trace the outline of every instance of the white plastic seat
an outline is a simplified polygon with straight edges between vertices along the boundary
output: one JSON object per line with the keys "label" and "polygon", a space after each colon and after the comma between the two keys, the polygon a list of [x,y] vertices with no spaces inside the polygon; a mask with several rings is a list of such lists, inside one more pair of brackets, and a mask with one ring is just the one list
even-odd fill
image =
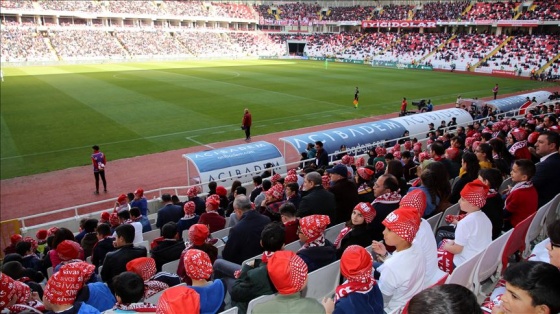
{"label": "white plastic seat", "polygon": [[458,284],[463,286],[467,288],[472,291],[474,290],[473,281],[473,274],[475,269],[481,258],[484,250],[477,254],[455,268],[452,273],[447,279],[446,284]]}
{"label": "white plastic seat", "polygon": [[326,229],[324,234],[326,239],[333,243],[336,239],[341,230],[344,228],[345,224],[346,223],[340,223],[338,224],[333,226],[327,229]]}
{"label": "white plastic seat", "polygon": [[150,243],[155,239],[159,237],[161,233],[161,230],[159,229],[153,229],[153,230],[143,233],[143,239],[144,241],[148,241],[148,243]]}
{"label": "white plastic seat", "polygon": [[178,267],[180,259],[177,259],[177,260],[166,263],[162,265],[162,272],[166,272],[174,274],[177,272]]}
{"label": "white plastic seat", "polygon": [[261,296],[250,301],[248,305],[247,312],[245,313],[250,314],[251,314],[253,310],[254,307],[259,304],[264,303],[268,301],[273,299],[276,296],[273,294],[271,295],[267,295]]}
{"label": "white plastic seat", "polygon": [[531,251],[531,242],[537,239],[541,233],[545,224],[545,220],[550,210],[552,210],[552,206],[554,201],[554,199],[538,209],[535,216],[531,222],[525,237],[525,249],[523,253],[524,258],[528,257]]}
{"label": "white plastic seat", "polygon": [[229,309],[219,313],[217,314],[237,314],[238,312],[238,307],[233,307]]}
{"label": "white plastic seat", "polygon": [[134,245],[139,247],[141,246],[145,247],[148,253],[150,252],[150,243],[147,241],[143,241],[135,244]]}
{"label": "white plastic seat", "polygon": [[215,239],[221,239],[229,235],[229,232],[231,228],[226,228],[219,230],[212,233],[211,232],[211,237]]}
{"label": "white plastic seat", "polygon": [[175,286],[170,287],[155,294],[144,300],[144,302],[155,304],[157,305],[160,298],[163,293],[167,290],[175,287],[182,286],[186,286],[185,282]]}
{"label": "white plastic seat", "polygon": [[460,207],[458,203],[449,207],[444,211],[440,220],[439,221],[437,226],[435,230],[436,230],[440,227],[444,226],[448,226],[449,224],[445,221],[445,217],[448,215],[458,215],[460,211]]}
{"label": "white plastic seat", "polygon": [[513,182],[511,177],[508,177],[507,179],[503,181],[499,188],[498,192],[501,194],[507,189],[509,185],[512,185],[512,181]]}
{"label": "white plastic seat", "polygon": [[308,274],[308,281],[307,285],[304,289],[302,295],[305,297],[321,300],[325,297],[331,297],[339,283],[340,275],[340,260],[339,260],[332,263],[314,271]]}
{"label": "white plastic seat", "polygon": [[439,213],[427,219],[427,221],[430,225],[432,229],[432,230],[434,233],[436,229],[442,216],[443,216],[443,213]]}
{"label": "white plastic seat", "polygon": [[299,241],[295,241],[290,243],[286,245],[285,244],[284,250],[288,251],[297,252],[302,246],[301,242]]}
{"label": "white plastic seat", "polygon": [[509,231],[503,234],[488,245],[488,247],[484,250],[480,260],[473,273],[474,290],[475,296],[481,294],[481,283],[490,277],[494,283],[500,276],[502,268],[501,258],[506,244],[514,229],[510,229]]}

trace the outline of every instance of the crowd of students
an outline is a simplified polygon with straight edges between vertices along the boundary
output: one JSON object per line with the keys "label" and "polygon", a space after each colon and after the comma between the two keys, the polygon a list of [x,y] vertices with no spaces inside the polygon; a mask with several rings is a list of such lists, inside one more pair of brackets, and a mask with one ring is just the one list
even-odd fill
{"label": "crowd of students", "polygon": [[[560,185],[554,184],[560,176],[560,129],[557,122],[560,103],[537,106],[521,119],[509,119],[487,112],[488,120],[463,127],[443,120],[438,130],[430,123],[426,148],[415,138],[372,149],[366,158],[343,151],[333,167],[322,161],[327,154],[320,142],[307,146],[312,162],[299,171],[292,169],[284,177],[274,171],[274,165],[268,165],[266,171],[252,179],[254,187],[251,193],[237,181],[229,191],[213,182],[209,184],[209,195],[204,199],[198,186],[190,188],[184,203],[175,196],[163,194],[155,225],[161,233],[147,248],[141,244],[144,233],[151,230],[146,200],[141,189],[118,198],[112,212],[103,212],[99,219],[84,219],[76,236],[66,228],[39,230],[35,238],[13,235],[2,266],[1,306],[17,313],[32,308],[42,312],[73,313],[80,311],[117,313],[121,310],[216,313],[234,305],[244,314],[250,301],[259,296],[277,293],[276,297],[254,308],[255,313],[279,312],[304,313],[384,313],[409,305],[409,313],[421,313],[429,304],[428,294],[450,294],[446,304],[465,291],[452,286],[433,287],[458,266],[484,249],[504,231],[514,227],[560,193]],[[534,313],[546,308],[550,314],[560,310],[560,275],[557,251],[560,221],[547,221],[549,238],[535,247],[535,262],[512,263],[505,271],[503,280],[484,304],[484,310]],[[333,299],[318,300],[301,297],[308,274],[339,259],[343,278]],[[438,229],[435,235],[426,219],[458,202],[462,214],[443,218],[450,224]],[[325,237],[326,228],[340,223],[345,224],[336,238]],[[522,291],[529,292],[531,302],[520,303],[512,298]],[[225,239],[213,239],[210,233],[231,227]],[[163,264],[179,260],[178,267],[174,272],[161,271]],[[295,252],[282,249],[297,239],[302,246]],[[509,175],[512,185],[500,191],[501,183]],[[163,291],[156,304],[146,302],[149,298]],[[472,297],[466,297],[464,306],[472,306]],[[224,242],[223,250],[218,255],[218,247]],[[452,186],[449,178],[457,178]],[[437,313],[454,313],[450,310]]]}

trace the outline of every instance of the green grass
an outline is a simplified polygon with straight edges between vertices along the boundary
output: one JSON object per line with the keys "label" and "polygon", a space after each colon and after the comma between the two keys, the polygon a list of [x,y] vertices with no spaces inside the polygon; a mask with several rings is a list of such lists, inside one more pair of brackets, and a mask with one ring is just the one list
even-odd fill
{"label": "green grass", "polygon": [[[249,108],[254,116],[253,135],[257,135],[398,111],[402,97],[407,97],[410,101],[421,98],[431,98],[435,104],[454,102],[458,94],[468,97],[489,97],[494,83],[499,83],[501,94],[533,89],[553,85],[533,81],[422,71],[375,68],[365,65],[330,63],[325,70],[323,62],[303,61],[257,60],[251,61],[132,63],[92,65],[4,68],[5,80],[1,85],[1,179],[45,172],[89,164],[92,144],[98,144],[111,160],[147,154],[237,138],[243,136],[239,128],[244,108]],[[360,110],[353,110],[352,102],[355,86],[360,86]]]}

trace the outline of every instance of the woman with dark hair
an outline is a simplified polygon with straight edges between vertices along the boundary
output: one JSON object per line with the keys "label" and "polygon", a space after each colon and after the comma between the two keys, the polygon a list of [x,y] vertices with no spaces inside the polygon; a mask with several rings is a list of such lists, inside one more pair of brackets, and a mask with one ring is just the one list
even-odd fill
{"label": "woman with dark hair", "polygon": [[486,200],[486,204],[481,209],[491,221],[492,225],[492,240],[498,238],[501,234],[503,223],[503,215],[504,201],[502,197],[498,192],[498,190],[503,181],[502,175],[498,169],[481,169],[479,172],[478,179],[490,188]]}
{"label": "woman with dark hair", "polygon": [[513,160],[513,156],[509,153],[505,143],[501,139],[493,138],[488,143],[492,146],[493,157],[494,161],[493,162],[496,168],[501,172],[504,177],[508,177],[510,173]]}
{"label": "woman with dark hair", "polygon": [[409,192],[420,188],[426,196],[427,200],[427,206],[423,218],[428,218],[449,204],[448,198],[449,198],[451,191],[447,170],[441,162],[431,162],[422,171],[420,178],[421,185],[417,187],[410,187]]}
{"label": "woman with dark hair", "polygon": [[228,196],[228,201],[231,202],[235,199],[235,198],[234,194],[237,188],[238,187],[242,185],[241,181],[237,180],[236,180],[232,182],[232,186],[231,186],[229,195]]}
{"label": "woman with dark hair", "polygon": [[[48,252],[50,261],[53,269],[63,261],[59,257],[56,249],[59,244],[66,240],[75,241],[74,234],[69,229],[65,228],[60,228],[55,232],[52,244],[52,249]],[[83,260],[83,250],[81,253]]]}
{"label": "woman with dark hair", "polygon": [[437,314],[481,314],[483,313],[478,303],[475,295],[469,289],[457,284],[445,284],[440,286],[435,286],[424,290],[413,297],[410,301],[408,307],[408,313],[413,314],[422,314],[426,313]]}
{"label": "woman with dark hair", "polygon": [[454,204],[458,202],[460,198],[460,193],[464,186],[468,183],[473,181],[477,179],[480,168],[478,160],[475,154],[469,152],[465,152],[462,157],[461,172],[463,173],[457,181],[453,185],[451,194],[449,198],[450,203]]}
{"label": "woman with dark hair", "polygon": [[481,169],[492,168],[494,167],[493,150],[492,146],[490,144],[486,143],[482,143],[480,144],[479,144],[475,151],[475,153],[479,162],[480,166]]}
{"label": "woman with dark hair", "polygon": [[400,192],[401,196],[405,196],[408,191],[408,186],[406,181],[404,178],[403,166],[400,160],[390,160],[387,164],[386,172],[387,174],[391,174],[393,175],[398,179]]}

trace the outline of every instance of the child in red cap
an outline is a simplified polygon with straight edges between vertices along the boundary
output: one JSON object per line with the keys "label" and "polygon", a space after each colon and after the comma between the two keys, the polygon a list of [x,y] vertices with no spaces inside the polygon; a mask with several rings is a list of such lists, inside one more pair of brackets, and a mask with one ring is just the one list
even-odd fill
{"label": "child in red cap", "polygon": [[325,310],[321,304],[315,299],[301,297],[300,291],[307,285],[308,270],[305,262],[292,251],[278,251],[269,259],[267,268],[270,279],[278,291],[278,295],[269,301],[256,305],[253,309],[253,314],[276,313],[290,313],[294,314],[301,313],[319,313],[324,314]]}
{"label": "child in red cap", "polygon": [[[384,263],[377,269],[380,274],[379,283],[379,287],[383,295],[386,312],[390,312],[405,305],[414,295],[420,292],[424,288],[426,263],[424,255],[419,246],[412,244],[419,229],[420,223],[420,217],[417,209],[410,207],[400,207],[391,213],[384,219],[382,223],[385,227],[383,233],[385,244],[396,248],[390,259],[386,259]],[[377,254],[381,254],[386,251],[381,242],[373,241],[372,245],[373,251]]]}
{"label": "child in red cap", "polygon": [[365,313],[380,314],[384,313],[383,306],[383,297],[377,284],[373,277],[373,260],[371,254],[363,247],[356,245],[351,245],[343,252],[340,262],[340,266],[341,274],[347,279],[344,283],[336,288],[334,302],[331,298],[323,300],[323,305],[327,314],[333,313],[334,311],[348,313]]}
{"label": "child in red cap", "polygon": [[326,215],[311,215],[301,218],[299,221],[299,225],[298,234],[300,241],[304,243],[302,247],[298,250],[297,255],[303,259],[310,271],[313,271],[329,264],[336,260],[336,250],[328,240],[324,236],[324,232],[330,223],[330,218]]}
{"label": "child in red cap", "polygon": [[199,219],[198,223],[208,225],[211,233],[220,230],[224,228],[226,223],[225,218],[221,216],[218,212],[220,208],[220,198],[216,193],[207,197],[206,202],[206,213],[202,214]]}
{"label": "child in red cap", "polygon": [[439,265],[442,270],[451,273],[454,268],[463,263],[487,247],[492,242],[492,225],[489,219],[480,209],[485,205],[489,188],[478,179],[467,184],[460,193],[461,197],[459,203],[461,210],[467,213],[465,217],[459,221],[452,221],[457,226],[454,234],[455,240],[445,239],[438,250]]}
{"label": "child in red cap", "polygon": [[23,240],[23,237],[19,234],[13,234],[10,238],[10,244],[5,248],[4,249],[4,253],[5,255],[13,253],[16,253],[16,247],[17,243]]}

